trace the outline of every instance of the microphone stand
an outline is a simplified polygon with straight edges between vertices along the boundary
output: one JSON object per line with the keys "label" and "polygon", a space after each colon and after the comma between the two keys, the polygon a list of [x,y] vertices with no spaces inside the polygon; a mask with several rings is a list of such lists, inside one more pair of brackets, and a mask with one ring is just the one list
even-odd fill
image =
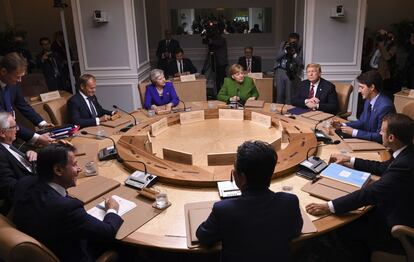
{"label": "microphone stand", "polygon": [[83,135],[92,135],[96,137],[103,137],[107,139],[110,139],[113,143],[113,148],[108,147],[100,150],[98,153],[98,157],[99,161],[104,161],[113,159],[117,159],[118,161],[119,155],[118,157],[118,152],[117,150],[115,141],[110,137],[102,135],[99,135],[82,130],[81,133]]}
{"label": "microphone stand", "polygon": [[148,187],[154,183],[157,177],[157,176],[147,173],[147,168],[146,164],[142,161],[138,160],[125,160],[120,157],[118,157],[118,161],[121,163],[129,162],[134,163],[139,163],[143,165],[144,167],[144,172],[137,170],[133,173],[125,180],[125,184],[129,186],[143,190],[143,189]]}
{"label": "microphone stand", "polygon": [[114,110],[115,109],[118,109],[123,112],[131,116],[134,120],[134,124],[131,124],[119,130],[122,132],[125,132],[132,128],[132,127],[137,125],[137,120],[134,115],[121,108],[116,105],[113,105]]}

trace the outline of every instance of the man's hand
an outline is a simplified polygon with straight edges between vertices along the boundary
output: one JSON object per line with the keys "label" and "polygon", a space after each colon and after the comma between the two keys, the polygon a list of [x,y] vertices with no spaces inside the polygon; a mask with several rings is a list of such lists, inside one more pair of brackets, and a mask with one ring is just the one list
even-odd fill
{"label": "man's hand", "polygon": [[317,104],[310,100],[308,100],[305,104],[307,107],[313,110],[316,110],[317,108]]}
{"label": "man's hand", "polygon": [[26,152],[26,157],[29,162],[36,161],[37,161],[37,153],[34,151],[30,150]]}
{"label": "man's hand", "polygon": [[329,161],[330,163],[334,162],[338,164],[346,165],[350,164],[351,157],[346,155],[340,154],[334,154],[330,156],[330,160]]}
{"label": "man's hand", "polygon": [[37,140],[36,143],[38,145],[46,146],[53,142],[55,140],[51,138],[50,137],[48,133],[46,133],[41,135],[40,135]]}
{"label": "man's hand", "polygon": [[118,213],[119,208],[119,204],[116,200],[111,197],[107,199],[105,199],[105,208],[106,210],[111,209],[113,209],[117,211]]}
{"label": "man's hand", "polygon": [[353,130],[353,128],[348,126],[341,126],[340,128],[342,132],[351,136],[352,136]]}
{"label": "man's hand", "polygon": [[340,120],[336,118],[333,118],[331,121],[331,126],[337,130],[342,128],[341,127],[342,125]]}
{"label": "man's hand", "polygon": [[327,203],[321,204],[312,203],[306,206],[306,212],[312,215],[317,216],[326,215],[331,213],[329,207]]}
{"label": "man's hand", "polygon": [[106,115],[101,116],[99,119],[100,122],[105,122],[109,120],[110,120],[111,117],[105,114]]}

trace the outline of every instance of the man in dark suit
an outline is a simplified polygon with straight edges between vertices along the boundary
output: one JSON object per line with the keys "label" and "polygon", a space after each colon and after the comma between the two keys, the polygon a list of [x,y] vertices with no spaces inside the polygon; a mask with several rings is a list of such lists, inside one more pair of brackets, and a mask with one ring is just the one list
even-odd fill
{"label": "man in dark suit", "polygon": [[325,79],[321,78],[321,65],[312,63],[308,64],[306,68],[307,80],[303,80],[299,85],[299,89],[297,93],[294,97],[292,103],[295,106],[304,108],[308,108],[314,110],[318,110],[332,114],[337,114],[338,108],[338,103],[337,94],[335,90],[335,85]]}
{"label": "man in dark suit", "polygon": [[190,59],[182,57],[184,56],[184,51],[180,48],[178,48],[175,53],[175,59],[174,59],[169,63],[168,68],[167,75],[177,77],[181,75],[193,74],[197,72],[197,70]]}
{"label": "man in dark suit", "polygon": [[391,236],[391,228],[395,225],[406,225],[414,228],[414,213],[412,209],[414,198],[413,190],[414,186],[414,149],[412,143],[414,136],[414,121],[407,116],[400,114],[391,113],[382,119],[381,133],[383,144],[393,152],[393,156],[390,160],[383,162],[365,160],[344,155],[333,155],[332,159],[338,163],[363,171],[379,175],[380,179],[354,192],[324,204],[309,204],[306,208],[308,213],[315,215],[320,215],[332,213],[341,214],[357,209],[364,206],[374,205],[374,208],[360,219],[345,228],[343,234],[354,254],[359,256],[352,261],[369,261],[370,252],[374,250],[383,250],[394,253],[404,253],[399,241]]}
{"label": "man in dark suit", "polygon": [[181,47],[178,41],[174,39],[172,39],[172,35],[171,31],[168,29],[166,30],[165,31],[165,39],[159,41],[156,53],[158,59],[158,63],[157,67],[158,69],[162,69],[163,71],[167,71],[169,62],[174,58],[175,57],[173,57],[177,49]]}
{"label": "man in dark suit", "polygon": [[383,142],[380,133],[381,124],[384,116],[391,112],[395,112],[395,108],[393,102],[388,97],[381,93],[382,88],[382,79],[380,75],[377,71],[369,71],[357,76],[359,91],[365,100],[364,109],[358,120],[346,123],[340,127],[342,133],[346,135],[366,140],[375,141],[379,143]]}
{"label": "man in dark suit", "polygon": [[102,122],[108,121],[112,115],[116,113],[116,111],[112,111],[106,110],[100,105],[95,95],[96,89],[96,80],[94,76],[89,74],[85,74],[80,77],[78,81],[79,91],[69,99],[67,103],[68,111],[69,116],[72,124],[78,125],[82,128],[90,126],[98,126]]}
{"label": "man in dark suit", "polygon": [[64,58],[60,56],[60,54],[51,50],[51,43],[50,39],[46,37],[39,38],[39,43],[42,49],[36,58],[37,65],[42,71],[46,81],[49,91],[60,90],[65,90],[70,92],[69,83],[68,84],[69,77],[67,71],[65,67]]}
{"label": "man in dark suit", "polygon": [[22,178],[34,174],[35,171],[32,162],[37,160],[37,153],[29,150],[25,154],[17,149],[12,144],[16,138],[16,134],[18,127],[12,115],[7,112],[0,112],[0,213],[7,214],[12,202],[16,184]]}
{"label": "man in dark suit", "polygon": [[66,190],[71,187],[76,186],[77,177],[80,170],[74,155],[75,148],[70,145],[52,144],[42,149],[38,154],[37,167],[38,177],[28,177],[20,181],[16,189],[12,219],[18,229],[33,237],[45,245],[62,261],[94,261],[100,254],[93,256],[94,250],[89,249],[90,240],[112,241],[124,220],[117,214],[119,205],[112,197],[105,201],[106,214],[102,222],[87,213],[84,208],[84,204],[80,200],[68,196]]}
{"label": "man in dark suit", "polygon": [[240,57],[238,61],[238,65],[239,64],[245,69],[243,70],[248,72],[248,73],[252,72],[253,73],[258,72],[262,72],[261,63],[261,57],[257,56],[253,56],[253,47],[249,46],[251,47],[246,47],[244,48],[244,52],[245,56]]}
{"label": "man in dark suit", "polygon": [[281,192],[275,193],[269,190],[270,181],[277,162],[277,154],[269,144],[259,141],[247,141],[238,147],[237,156],[232,173],[236,183],[242,192],[242,196],[238,198],[225,200],[215,203],[212,211],[206,221],[201,224],[197,230],[196,235],[202,245],[212,245],[221,241],[222,247],[221,261],[288,261],[290,256],[290,248],[291,240],[300,235],[303,222],[300,211],[298,199],[296,195]]}
{"label": "man in dark suit", "polygon": [[[22,115],[31,121],[36,126],[41,128],[52,127],[53,125],[44,121],[40,115],[34,111],[34,110],[26,101],[19,86],[18,85],[25,73],[27,64],[23,57],[16,53],[10,53],[1,59],[0,64],[0,111],[6,111],[14,115],[14,109],[18,109]],[[22,139],[30,143],[35,144],[45,145],[49,144],[52,140],[47,134],[40,135],[29,129],[19,126],[20,127],[17,133],[17,137]]]}

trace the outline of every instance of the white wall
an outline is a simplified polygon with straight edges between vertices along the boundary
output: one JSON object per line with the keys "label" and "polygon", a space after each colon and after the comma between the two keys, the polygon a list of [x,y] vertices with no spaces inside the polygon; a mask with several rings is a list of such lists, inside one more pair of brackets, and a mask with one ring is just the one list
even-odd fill
{"label": "white wall", "polygon": [[[79,57],[81,72],[95,75],[97,80],[97,94],[104,107],[111,108],[113,104],[118,105],[127,110],[131,111],[141,106],[139,95],[137,87],[140,79],[140,74],[144,74],[149,69],[146,33],[141,23],[145,20],[145,15],[143,19],[144,0],[120,0],[116,1],[112,0],[72,0],[73,14]],[[100,24],[95,23],[92,18],[93,10],[100,10],[107,13],[108,17],[108,23]],[[137,4],[137,17],[134,11]]]}

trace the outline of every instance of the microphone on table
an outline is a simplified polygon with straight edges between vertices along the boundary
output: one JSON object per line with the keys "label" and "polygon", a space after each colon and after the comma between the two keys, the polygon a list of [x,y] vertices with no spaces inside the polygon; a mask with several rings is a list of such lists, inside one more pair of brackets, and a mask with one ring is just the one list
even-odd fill
{"label": "microphone on table", "polygon": [[[321,144],[323,145],[318,145],[314,147],[309,148],[306,154],[306,159],[300,163],[300,167],[298,172],[297,173],[298,175],[306,178],[311,180],[315,180],[316,174],[318,174],[325,169],[328,165],[325,161],[321,159],[317,156],[309,156],[310,151],[317,148],[328,145],[329,144]],[[340,144],[340,140],[336,140],[330,143],[335,145]]]}
{"label": "microphone on table", "polygon": [[186,105],[184,101],[179,99],[178,100],[183,104],[184,108],[183,109],[179,108],[172,109],[172,112],[176,113],[179,112],[184,112],[182,111],[186,112],[191,111],[191,107],[186,107]]}
{"label": "microphone on table", "polygon": [[129,162],[134,163],[139,163],[143,165],[145,171],[137,170],[133,173],[125,180],[125,184],[129,186],[141,189],[148,187],[154,183],[157,177],[157,176],[147,173],[147,168],[146,164],[142,161],[138,160],[127,160],[123,159],[120,157],[118,157],[118,161],[121,163]]}
{"label": "microphone on table", "polygon": [[315,135],[317,139],[317,141],[321,141],[326,144],[332,144],[333,142],[331,137],[326,134],[326,133],[321,130],[317,129],[317,127],[321,122],[322,124],[323,120],[319,120],[315,125],[313,130]]}
{"label": "microphone on table", "polygon": [[100,161],[104,161],[113,159],[117,159],[119,161],[118,153],[116,148],[116,144],[114,140],[110,137],[104,135],[100,135],[93,133],[87,132],[89,131],[82,130],[81,133],[83,135],[92,135],[96,137],[97,138],[103,137],[104,138],[109,139],[113,142],[113,146],[107,147],[103,149],[101,149],[98,153],[98,158]]}
{"label": "microphone on table", "polygon": [[127,131],[134,126],[137,125],[137,120],[135,116],[129,112],[121,108],[116,105],[111,106],[115,109],[118,109],[123,112],[127,114],[133,118],[134,120],[134,124],[131,124],[119,130],[122,132],[126,132]]}

